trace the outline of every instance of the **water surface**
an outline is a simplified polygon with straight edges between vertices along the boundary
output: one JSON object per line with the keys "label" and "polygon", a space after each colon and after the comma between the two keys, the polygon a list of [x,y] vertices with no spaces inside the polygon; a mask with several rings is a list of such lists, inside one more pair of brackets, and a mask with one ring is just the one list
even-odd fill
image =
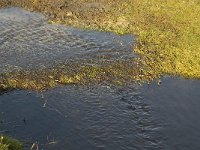
{"label": "water surface", "polygon": [[115,34],[103,32],[89,31],[84,31],[79,29],[68,27],[61,25],[53,25],[49,24],[46,18],[42,14],[29,12],[19,8],[9,8],[5,9],[1,9],[0,12],[0,72],[8,70],[10,71],[14,69],[37,69],[49,67],[56,64],[64,62],[70,60],[77,61],[81,63],[81,60],[93,60],[94,63],[99,63],[105,61],[114,61],[131,58],[135,57],[132,50],[133,42],[133,36],[129,35],[121,36]]}
{"label": "water surface", "polygon": [[152,114],[154,117],[158,118],[163,125],[163,132],[166,137],[166,149],[183,150],[195,150],[200,149],[200,119],[199,121],[200,115],[200,98],[199,100],[200,94],[200,80],[188,80],[180,78],[173,78],[168,78],[164,79],[161,86],[158,86],[154,83],[149,86],[147,86],[141,91],[144,95],[144,99],[148,100],[150,104],[154,110]]}
{"label": "water surface", "polygon": [[[152,119],[150,106],[146,104],[138,91],[137,87],[127,88],[129,87],[111,87],[105,86],[91,87],[65,86],[63,87],[55,88],[42,93],[38,93],[25,91],[13,91],[2,95],[0,98],[1,105],[0,106],[2,123],[1,125],[2,129],[7,130],[9,134],[24,140],[27,141],[37,141],[41,144],[40,147],[51,149],[99,149],[125,149],[159,149],[162,145],[160,140],[161,138],[159,132],[160,125]],[[48,142],[56,141],[57,143],[48,146]]]}
{"label": "water surface", "polygon": [[[1,130],[7,134],[11,135],[27,142],[39,142],[40,148],[57,149],[105,149],[125,149],[136,150],[141,149],[152,150],[156,149],[171,150],[195,150],[200,148],[199,140],[200,138],[200,120],[199,122],[200,113],[199,108],[200,104],[199,97],[200,81],[188,80],[177,78],[164,78],[161,87],[153,83],[148,86],[140,86],[132,85],[124,87],[104,86],[83,87],[81,86],[65,86],[53,89],[40,93],[29,91],[21,91],[19,90],[11,91],[0,96],[1,121],[0,126]],[[52,142],[56,142],[53,144],[47,144]]]}

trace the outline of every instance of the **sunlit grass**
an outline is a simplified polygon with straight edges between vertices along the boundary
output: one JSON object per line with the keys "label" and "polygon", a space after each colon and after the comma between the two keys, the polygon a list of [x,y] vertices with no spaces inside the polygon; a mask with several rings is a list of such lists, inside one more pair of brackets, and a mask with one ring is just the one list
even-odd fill
{"label": "sunlit grass", "polygon": [[113,22],[108,25],[99,26],[104,30],[116,32],[121,34],[124,33],[131,33],[137,36],[137,43],[134,49],[134,51],[142,56],[144,66],[144,71],[147,74],[155,74],[162,75],[167,74],[178,75],[191,78],[200,78],[200,10],[200,5],[198,0],[188,0],[184,1],[180,0],[169,0],[165,1],[161,0],[128,0],[120,3],[111,11],[114,17]]}
{"label": "sunlit grass", "polygon": [[146,58],[152,58],[154,63],[151,68],[156,67],[161,74],[165,73],[186,76],[184,77],[200,78],[200,15],[199,17],[200,8],[199,1],[195,0],[186,1],[178,0],[170,0],[166,1],[158,0],[145,0],[141,2],[133,2],[133,7],[129,10],[132,11],[132,24],[135,26],[132,26],[132,32],[137,34],[139,36],[137,48],[134,50]]}

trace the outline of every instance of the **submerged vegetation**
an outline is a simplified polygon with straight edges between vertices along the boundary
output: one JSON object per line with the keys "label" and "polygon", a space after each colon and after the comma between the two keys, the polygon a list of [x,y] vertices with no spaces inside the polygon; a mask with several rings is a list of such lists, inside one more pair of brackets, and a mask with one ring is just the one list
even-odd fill
{"label": "submerged vegetation", "polygon": [[[47,15],[50,23],[59,23],[82,28],[109,31],[121,34],[130,33],[136,35],[137,39],[137,43],[133,49],[140,57],[134,60],[134,65],[128,68],[127,63],[119,63],[117,62],[103,67],[78,65],[77,64],[56,66],[50,69],[45,70],[27,71],[19,71],[15,73],[9,73],[2,75],[0,79],[1,89],[10,88],[18,88],[41,89],[54,86],[58,84],[75,83],[83,83],[92,81],[96,82],[106,80],[110,80],[115,83],[119,84],[125,81],[149,81],[156,77],[166,74],[183,76],[190,78],[200,78],[200,0],[166,0],[168,1],[159,0],[81,0],[1,0],[0,5],[2,7],[15,6],[22,7],[29,10],[42,12]],[[74,66],[78,67],[74,72],[73,70]]]}
{"label": "submerged vegetation", "polygon": [[23,148],[22,143],[21,143],[18,141],[8,137],[1,135],[0,136],[0,150],[23,150]]}
{"label": "submerged vegetation", "polygon": [[0,88],[3,89],[18,88],[29,89],[44,90],[50,87],[54,87],[61,84],[82,84],[86,85],[91,84],[99,84],[103,82],[107,82],[120,85],[127,82],[139,80],[140,73],[136,74],[138,72],[139,64],[137,64],[133,61],[120,61],[116,62],[116,61],[102,64],[97,66],[93,65],[86,65],[76,62],[71,62],[67,62],[55,66],[51,68],[44,69],[30,70],[21,70],[13,72],[8,72],[2,75],[2,79],[0,83],[2,87]]}

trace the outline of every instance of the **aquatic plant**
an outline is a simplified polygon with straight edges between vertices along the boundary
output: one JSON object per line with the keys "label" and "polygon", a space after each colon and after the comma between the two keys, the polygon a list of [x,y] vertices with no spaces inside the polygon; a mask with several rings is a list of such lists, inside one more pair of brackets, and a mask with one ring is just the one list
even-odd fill
{"label": "aquatic plant", "polygon": [[20,142],[9,137],[8,137],[1,135],[0,136],[0,150],[23,150],[22,142],[21,144]]}

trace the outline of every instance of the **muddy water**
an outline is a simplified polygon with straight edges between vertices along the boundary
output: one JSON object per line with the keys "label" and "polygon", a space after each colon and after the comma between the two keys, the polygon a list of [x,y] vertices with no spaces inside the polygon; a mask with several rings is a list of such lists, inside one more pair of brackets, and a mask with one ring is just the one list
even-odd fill
{"label": "muddy water", "polygon": [[[0,133],[10,135],[24,141],[24,143],[38,143],[39,149],[56,150],[77,150],[81,149],[108,150],[167,150],[195,150],[200,149],[200,123],[199,96],[200,82],[193,80],[186,80],[178,78],[164,78],[160,87],[156,83],[140,86],[133,84],[125,86],[118,86],[106,84],[86,87],[84,86],[70,85],[59,87],[42,92],[26,91],[19,90],[9,91],[0,94]],[[132,52],[133,36],[118,36],[113,34],[90,31],[83,31],[73,28],[65,27],[61,25],[49,25],[45,17],[40,14],[28,12],[18,8],[0,9],[0,71],[4,72],[11,69],[21,68],[26,69],[35,69],[43,67],[49,67],[55,63],[64,61],[70,59],[79,61],[82,60],[93,59],[99,61],[106,59],[110,61],[114,61],[118,59],[128,59],[136,56]]]}

